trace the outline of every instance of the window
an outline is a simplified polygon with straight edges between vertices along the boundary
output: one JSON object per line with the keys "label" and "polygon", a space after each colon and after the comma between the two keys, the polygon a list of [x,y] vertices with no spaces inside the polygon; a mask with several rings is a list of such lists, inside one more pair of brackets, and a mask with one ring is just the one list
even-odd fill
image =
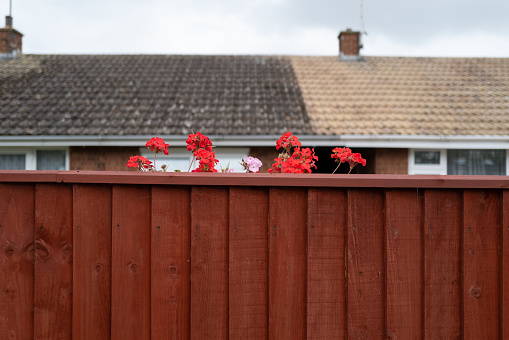
{"label": "window", "polygon": [[440,163],[440,151],[415,151],[414,156],[415,154],[415,164],[418,165],[426,164],[439,165]]}
{"label": "window", "polygon": [[37,159],[37,170],[66,170],[66,150],[38,150],[36,155]]}
{"label": "window", "polygon": [[0,170],[65,170],[69,169],[69,165],[68,148],[29,148],[7,147],[0,147]]}
{"label": "window", "polygon": [[0,154],[0,170],[24,170],[25,168],[25,154],[16,154],[10,155]]}
{"label": "window", "polygon": [[506,175],[506,150],[465,150],[447,150],[447,174],[452,175]]}
{"label": "window", "polygon": [[445,175],[447,172],[447,165],[446,158],[447,154],[446,150],[441,149],[439,150],[424,150],[414,149],[409,151],[409,174],[416,174],[439,175]]}
{"label": "window", "polygon": [[[190,163],[192,159],[192,153],[184,147],[169,147],[169,155],[167,156],[162,153],[157,153],[155,168],[159,170],[162,164],[168,165],[167,171],[172,172],[177,169],[183,172],[187,172],[190,166]],[[249,148],[235,148],[215,147],[213,151],[216,151],[216,157],[219,161],[215,167],[219,172],[221,168],[226,169],[227,165],[236,172],[244,172],[244,170],[240,163],[242,159],[248,156]],[[147,148],[142,148],[140,151],[140,155],[152,161],[154,157],[154,153]],[[192,170],[196,169],[199,163],[195,161],[191,169]]]}
{"label": "window", "polygon": [[409,151],[409,174],[472,175],[507,175],[507,150],[490,150],[486,149],[478,150],[464,149],[434,150],[414,149]]}

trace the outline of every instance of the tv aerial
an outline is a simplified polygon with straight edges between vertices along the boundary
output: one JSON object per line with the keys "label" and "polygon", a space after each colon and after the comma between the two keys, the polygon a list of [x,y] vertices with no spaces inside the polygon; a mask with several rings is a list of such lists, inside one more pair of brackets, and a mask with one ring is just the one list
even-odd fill
{"label": "tv aerial", "polygon": [[12,10],[12,0],[10,0],[9,3],[9,14],[6,18],[6,26],[9,30],[8,36],[7,38],[7,42],[9,46],[12,50],[16,50],[18,48],[19,42],[18,38],[16,34],[13,29]]}

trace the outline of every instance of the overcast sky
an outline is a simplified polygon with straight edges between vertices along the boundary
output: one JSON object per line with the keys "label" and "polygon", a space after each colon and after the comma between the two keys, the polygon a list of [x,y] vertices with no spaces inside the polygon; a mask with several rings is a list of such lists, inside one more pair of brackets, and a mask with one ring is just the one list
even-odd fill
{"label": "overcast sky", "polygon": [[[89,0],[83,1],[61,0],[11,0],[14,28],[23,33],[23,53],[50,54],[238,54],[334,56],[338,54],[338,33],[347,28],[361,30],[361,0],[331,0]],[[509,0],[363,0],[364,29],[362,54],[368,56],[509,57]],[[4,17],[9,14],[9,0],[0,0],[0,14]],[[3,18],[0,27],[6,25]]]}

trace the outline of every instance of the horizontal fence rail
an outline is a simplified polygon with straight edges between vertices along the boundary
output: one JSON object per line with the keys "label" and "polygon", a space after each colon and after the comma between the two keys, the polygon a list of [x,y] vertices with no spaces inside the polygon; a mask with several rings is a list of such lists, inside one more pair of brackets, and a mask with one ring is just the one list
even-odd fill
{"label": "horizontal fence rail", "polygon": [[143,174],[124,172],[72,172],[0,171],[0,334],[8,339],[365,339],[509,339],[509,190],[509,178],[496,176],[270,175],[258,174]]}

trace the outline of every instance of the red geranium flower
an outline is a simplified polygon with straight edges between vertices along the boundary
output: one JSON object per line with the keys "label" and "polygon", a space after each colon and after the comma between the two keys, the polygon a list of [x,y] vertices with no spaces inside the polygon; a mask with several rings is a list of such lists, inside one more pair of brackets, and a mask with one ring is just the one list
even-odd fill
{"label": "red geranium flower", "polygon": [[156,137],[154,137],[147,141],[146,146],[147,147],[151,149],[151,152],[154,152],[154,149],[156,154],[160,152],[164,152],[165,156],[169,154],[168,150],[169,144],[166,144],[162,138]]}
{"label": "red geranium flower", "polygon": [[128,167],[135,167],[142,171],[145,170],[149,170],[153,168],[152,162],[147,159],[147,158],[140,156],[131,156],[129,160],[126,165]]}
{"label": "red geranium flower", "polygon": [[215,170],[215,166],[218,162],[218,161],[215,157],[215,151],[213,152],[203,149],[198,149],[196,152],[196,157],[199,161],[199,167],[196,169],[192,171],[195,172],[217,172],[216,168]]}
{"label": "red geranium flower", "polygon": [[301,146],[301,143],[299,142],[297,137],[290,132],[288,132],[284,134],[277,140],[276,144],[276,148],[278,151],[281,147],[282,148],[289,151],[289,150],[292,146],[299,147]]}
{"label": "red geranium flower", "polygon": [[204,135],[199,132],[195,133],[197,134],[190,134],[187,139],[186,141],[187,145],[187,150],[193,152],[194,156],[196,156],[196,152],[200,149],[203,149],[207,151],[212,151],[212,143],[208,137]]}
{"label": "red geranium flower", "polygon": [[358,164],[366,165],[366,160],[362,158],[361,153],[352,153],[351,149],[347,148],[339,148],[337,147],[332,150],[331,158],[335,158],[335,161],[339,163],[333,173],[336,171],[340,164],[348,162],[350,166],[349,174],[354,167]]}
{"label": "red geranium flower", "polygon": [[[291,132],[287,132],[281,136],[281,137],[276,143],[276,147],[278,150],[283,147],[283,151],[278,157],[274,159],[275,162],[269,170],[269,173],[311,173],[313,168],[317,169],[315,162],[318,158],[314,153],[314,149],[305,148],[301,149],[301,144],[296,136],[292,135]],[[292,154],[291,151],[291,147],[295,147]]]}

